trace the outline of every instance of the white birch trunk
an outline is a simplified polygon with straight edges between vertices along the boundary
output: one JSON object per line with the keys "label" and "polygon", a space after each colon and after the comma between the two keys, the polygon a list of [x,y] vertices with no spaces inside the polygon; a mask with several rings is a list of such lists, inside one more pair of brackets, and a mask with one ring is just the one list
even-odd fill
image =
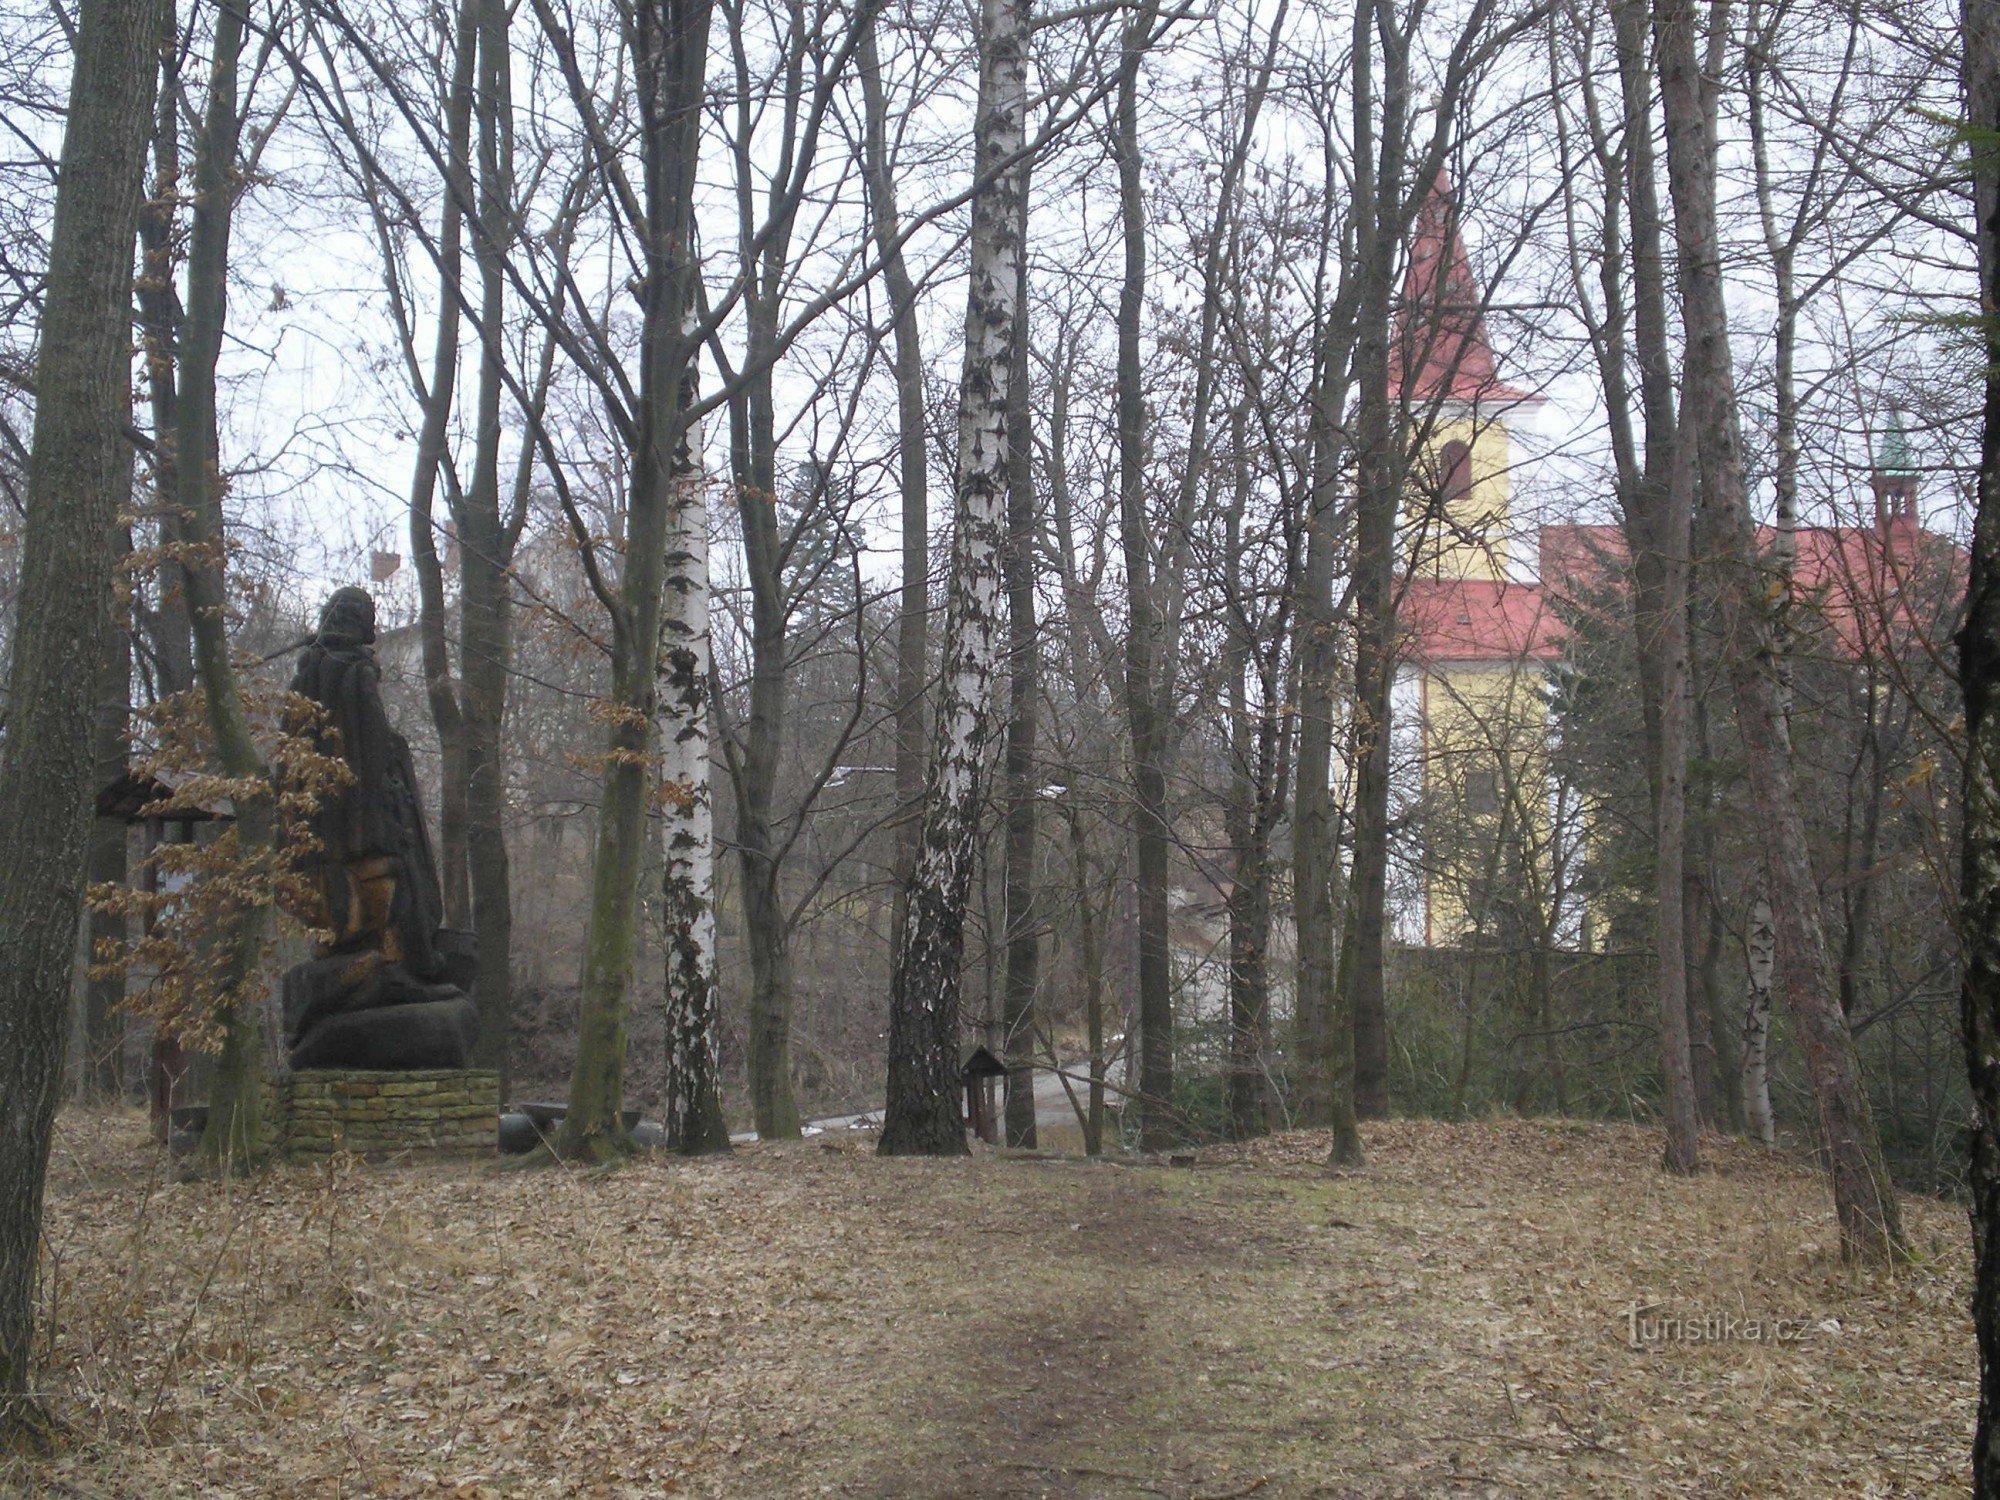
{"label": "white birch trunk", "polygon": [[[664,854],[663,900],[665,967],[664,1002],[666,1050],[664,1126],[669,1148],[688,1155],[729,1149],[719,1098],[712,780],[708,714],[711,644],[706,478],[701,465],[702,436],[698,425],[690,429],[674,485],[665,572],[658,714]],[[684,399],[695,398],[691,370]]]}
{"label": "white birch trunk", "polygon": [[959,1003],[964,916],[976,851],[981,780],[1002,646],[1003,552],[1006,540],[1009,438],[1007,415],[1018,320],[1019,214],[1026,107],[1028,7],[1024,0],[981,0],[982,68],[974,157],[983,185],[974,201],[956,471],[954,528],[942,675],[920,841],[893,978],[883,1154],[961,1154],[966,1150],[960,1102]]}
{"label": "white birch trunk", "polygon": [[1739,1083],[1745,1131],[1752,1139],[1767,1145],[1774,1144],[1774,1125],[1768,1079],[1768,1051],[1772,987],[1777,941],[1769,902],[1761,892],[1753,899],[1748,918],[1745,941],[1748,974]]}

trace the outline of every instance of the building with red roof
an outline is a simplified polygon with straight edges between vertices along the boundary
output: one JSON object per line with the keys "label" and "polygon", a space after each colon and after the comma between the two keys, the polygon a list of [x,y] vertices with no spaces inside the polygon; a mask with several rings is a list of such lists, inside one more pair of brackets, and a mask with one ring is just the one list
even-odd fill
{"label": "building with red roof", "polygon": [[[1536,907],[1576,945],[1589,946],[1591,923],[1576,892],[1589,840],[1579,808],[1564,805],[1549,760],[1547,672],[1563,656],[1569,622],[1615,598],[1625,553],[1624,531],[1617,525],[1548,525],[1532,531],[1533,557],[1513,558],[1511,415],[1540,398],[1500,380],[1448,183],[1440,174],[1417,220],[1392,354],[1392,375],[1405,408],[1425,428],[1410,475],[1397,610],[1399,662],[1392,735],[1402,763],[1401,821],[1415,831],[1398,855],[1404,908],[1398,930],[1430,946],[1457,946],[1492,928],[1502,908]],[[1813,647],[1856,659],[1901,651],[1939,593],[1940,569],[1962,578],[1962,554],[1950,541],[1924,533],[1917,518],[1917,478],[1899,416],[1892,414],[1873,460],[1874,524],[1798,529],[1785,538],[1765,527],[1758,540],[1775,565],[1789,542],[1793,599],[1819,623]]]}

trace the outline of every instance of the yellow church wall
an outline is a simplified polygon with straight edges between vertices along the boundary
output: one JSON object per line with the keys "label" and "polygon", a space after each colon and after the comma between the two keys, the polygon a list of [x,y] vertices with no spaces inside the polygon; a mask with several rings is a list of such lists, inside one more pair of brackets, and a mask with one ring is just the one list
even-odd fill
{"label": "yellow church wall", "polygon": [[1439,947],[1462,944],[1474,930],[1479,893],[1488,890],[1543,910],[1556,850],[1548,812],[1549,760],[1542,669],[1535,661],[1433,664],[1423,678],[1426,895],[1428,942]]}
{"label": "yellow church wall", "polygon": [[[1504,580],[1508,575],[1507,519],[1511,497],[1511,445],[1504,421],[1489,417],[1475,420],[1469,415],[1439,417],[1411,468],[1406,523],[1410,534],[1406,554],[1412,557],[1417,577]],[[1463,494],[1448,497],[1445,455],[1453,443],[1464,443],[1470,454],[1471,484]]]}

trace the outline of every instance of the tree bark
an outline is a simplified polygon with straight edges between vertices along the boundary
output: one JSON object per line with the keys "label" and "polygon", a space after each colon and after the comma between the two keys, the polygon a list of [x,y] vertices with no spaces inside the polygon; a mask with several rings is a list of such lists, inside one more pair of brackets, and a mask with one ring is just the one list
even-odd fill
{"label": "tree bark", "polygon": [[500,473],[501,409],[505,380],[505,258],[512,238],[513,156],[508,7],[500,0],[477,0],[478,66],[475,101],[479,172],[475,252],[480,284],[479,365],[472,475],[456,510],[460,548],[460,720],[471,922],[478,940],[477,998],[480,1031],[475,1060],[500,1072],[504,1098],[510,1086],[512,908],[509,859],[505,835],[508,807],[505,755],[502,744],[512,650],[511,564],[525,514],[525,494],[504,508]]}
{"label": "tree bark", "polygon": [[867,25],[855,57],[864,106],[864,171],[873,232],[893,321],[893,366],[897,391],[897,466],[900,500],[901,570],[897,625],[895,705],[895,783],[898,813],[893,871],[894,887],[890,951],[900,951],[907,887],[917,851],[924,788],[929,556],[927,443],[922,352],[917,316],[917,295],[903,252],[891,160],[887,144],[888,116],[876,38],[880,7],[870,7]]}
{"label": "tree bark", "polygon": [[1123,231],[1124,266],[1116,318],[1120,528],[1127,597],[1124,697],[1131,744],[1137,921],[1137,989],[1140,1054],[1140,1147],[1148,1151],[1165,1150],[1175,1139],[1173,1028],[1169,940],[1169,830],[1166,805],[1165,732],[1158,695],[1161,627],[1152,585],[1152,559],[1145,490],[1146,407],[1140,341],[1145,289],[1146,223],[1138,139],[1138,82],[1153,12],[1150,4],[1135,11],[1126,24],[1116,95],[1115,137]]}
{"label": "tree bark", "polygon": [[[744,931],[751,972],[747,1060],[755,1126],[762,1139],[798,1138],[802,1126],[791,1084],[790,1043],[792,981],[787,918],[780,885],[779,840],[773,825],[773,807],[783,738],[787,690],[787,639],[781,540],[776,509],[776,467],[772,387],[768,369],[732,407],[732,444],[737,454],[737,495],[752,602],[750,709],[743,728],[743,753],[736,779],[736,840],[743,883]],[[763,338],[752,331],[752,357],[768,351]],[[753,328],[775,333],[775,324],[753,319]]]}
{"label": "tree bark", "polygon": [[1976,133],[1974,177],[1981,319],[1985,358],[1983,425],[1965,621],[1959,641],[1966,738],[1960,922],[1965,956],[1961,1000],[1961,1022],[1974,1117],[1971,1145],[1971,1210],[1976,1266],[1972,1316],[1980,1360],[1980,1395],[1972,1455],[1973,1494],[1980,1500],[2000,1498],[2000,2],[1967,0],[1963,9],[1964,49],[1963,78],[1969,124]]}
{"label": "tree bark", "polygon": [[959,1008],[965,913],[977,847],[982,772],[1000,653],[1002,562],[1007,530],[1008,412],[1018,326],[1018,258],[1028,22],[1027,0],[982,0],[980,96],[974,138],[975,169],[983,184],[974,198],[956,475],[955,514],[944,654],[918,857],[911,876],[904,932],[893,973],[885,1120],[879,1150],[884,1155],[958,1155],[967,1152],[960,1099]]}
{"label": "tree bark", "polygon": [[1739,1078],[1739,1092],[1745,1132],[1751,1139],[1769,1147],[1775,1143],[1774,1121],[1769,1088],[1768,1057],[1772,985],[1776,962],[1776,935],[1769,903],[1761,890],[1750,903],[1745,935],[1746,993]]}
{"label": "tree bark", "polygon": [[[1345,297],[1335,304],[1322,337],[1314,408],[1313,469],[1307,503],[1305,558],[1298,605],[1299,721],[1294,813],[1294,902],[1297,943],[1295,1019],[1296,1117],[1300,1124],[1332,1127],[1335,1164],[1358,1165],[1363,1155],[1355,1125],[1352,1016],[1336,959],[1338,829],[1331,784],[1335,692],[1341,663],[1335,616],[1335,579],[1343,548],[1341,446],[1355,338],[1351,304]],[[1357,179],[1357,204],[1373,178],[1365,169]],[[1357,43],[1365,48],[1366,33],[1357,22]],[[1357,123],[1368,107],[1356,101]],[[1366,61],[1356,60],[1358,79]]]}
{"label": "tree bark", "polygon": [[[1648,58],[1645,0],[1622,0],[1613,8],[1614,40],[1622,91],[1626,187],[1631,227],[1636,349],[1644,430],[1643,451],[1631,438],[1621,329],[1614,325],[1604,353],[1604,379],[1621,423],[1619,493],[1634,581],[1633,615],[1654,831],[1655,992],[1665,1093],[1665,1169],[1684,1176],[1699,1171],[1699,1117],[1689,1036],[1684,876],[1689,721],[1687,596],[1695,467],[1692,452],[1679,441],[1668,339],[1662,229],[1653,145],[1653,72]],[[1617,297],[1618,266],[1608,258],[1603,272],[1607,297]]]}
{"label": "tree bark", "polygon": [[[1350,752],[1354,778],[1352,861],[1336,988],[1352,1026],[1355,1113],[1362,1118],[1383,1118],[1388,1112],[1385,964],[1395,539],[1403,492],[1402,442],[1389,389],[1389,347],[1394,265],[1404,217],[1401,208],[1406,165],[1404,131],[1408,107],[1407,57],[1386,0],[1357,9],[1356,78],[1366,64],[1361,13],[1369,11],[1384,45],[1379,155],[1357,138],[1356,162],[1371,157],[1366,193],[1357,191],[1356,277],[1358,282],[1356,376],[1359,392],[1356,444],[1356,524],[1351,586],[1355,625],[1354,697]],[[1362,89],[1356,85],[1357,120]]]}
{"label": "tree bark", "polygon": [[[1272,1102],[1268,1080],[1269,958],[1272,918],[1271,876],[1273,831],[1282,811],[1288,768],[1289,727],[1282,722],[1276,653],[1261,654],[1242,564],[1243,523],[1251,495],[1252,477],[1247,457],[1247,413],[1240,405],[1232,415],[1232,448],[1236,467],[1225,536],[1224,588],[1230,603],[1224,649],[1230,728],[1230,779],[1225,810],[1225,833],[1233,855],[1232,885],[1227,901],[1229,928],[1229,1104],[1232,1135],[1241,1141],[1269,1131]],[[1259,673],[1259,704],[1252,715],[1246,679],[1254,667]]]}
{"label": "tree bark", "polygon": [[435,505],[438,482],[448,452],[459,357],[463,288],[462,244],[465,216],[474,194],[470,166],[472,101],[478,44],[478,16],[484,0],[462,0],[457,20],[452,74],[446,101],[445,165],[447,169],[436,260],[440,286],[430,385],[422,395],[423,420],[419,430],[410,504],[411,563],[418,583],[418,633],[427,704],[440,745],[439,873],[447,923],[458,925],[470,919],[470,895],[467,852],[467,787],[463,716],[451,669],[443,576],[436,545]]}
{"label": "tree bark", "polygon": [[[181,309],[175,285],[176,229],[181,168],[179,130],[181,94],[179,38],[172,4],[157,5],[158,77],[151,144],[154,182],[138,219],[142,266],[135,287],[152,430],[169,440],[156,442],[150,456],[154,493],[163,500],[156,530],[162,553],[157,572],[158,607],[155,616],[156,697],[161,700],[194,690],[195,675],[186,571],[178,545],[182,536],[174,505],[181,490],[172,439],[180,421],[175,357]],[[147,1073],[147,1089],[152,1138],[161,1146],[168,1144],[172,1112],[190,1078],[189,1059],[168,1021],[154,1019]],[[157,870],[148,875],[149,886],[157,882]]]}
{"label": "tree bark", "polygon": [[[227,634],[226,549],[217,406],[217,368],[226,325],[229,260],[243,116],[238,94],[238,69],[248,15],[242,0],[225,0],[217,6],[206,102],[194,150],[192,224],[189,238],[186,305],[178,336],[177,430],[172,434],[182,536],[188,545],[185,578],[197,669],[216,766],[231,782],[236,821],[223,838],[235,840],[237,857],[246,863],[272,851],[277,825],[267,769],[253,737]],[[261,1055],[264,988],[259,980],[273,911],[270,895],[250,892],[239,901],[214,939],[227,956],[217,982],[224,1009],[221,1052],[212,1071],[201,1151],[206,1159],[241,1170],[263,1156]]]}
{"label": "tree bark", "polygon": [[789,924],[781,880],[785,845],[776,824],[776,792],[787,731],[791,607],[784,574],[788,550],[778,510],[775,365],[786,266],[797,201],[784,195],[803,83],[804,36],[796,12],[781,71],[786,129],[777,146],[783,157],[770,198],[773,210],[760,241],[752,216],[751,101],[754,90],[746,54],[737,48],[738,237],[744,278],[745,362],[741,391],[731,403],[732,456],[751,606],[749,711],[742,729],[742,753],[735,772],[736,841],[743,884],[744,930],[751,971],[748,1035],[749,1079],[756,1129],[762,1139],[796,1138],[802,1129],[791,1079],[790,1048],[793,990]]}
{"label": "tree bark", "polygon": [[639,407],[627,512],[626,548],[614,617],[608,744],[594,857],[576,1056],[559,1152],[572,1159],[603,1159],[629,1149],[621,1120],[629,998],[635,962],[638,884],[645,843],[650,732],[656,705],[665,561],[675,468],[687,426],[681,391],[697,349],[687,327],[694,294],[693,200],[713,0],[668,0],[639,8],[631,42],[638,88],[640,148],[644,172]]}
{"label": "tree bark", "polygon": [[[128,609],[118,610],[104,640],[104,662],[97,684],[93,731],[93,792],[117,781],[127,770],[131,711],[133,651]],[[126,985],[123,970],[86,978],[84,988],[84,1055],[77,1079],[77,1097],[89,1102],[106,1103],[120,1100],[124,1082],[123,1063]],[[128,826],[122,818],[99,818],[92,820],[87,858],[88,884],[123,887],[128,879]],[[102,946],[122,947],[128,935],[125,914],[91,906],[87,922],[85,964],[95,966]],[[121,526],[116,537],[114,567],[131,552],[130,531]],[[124,490],[129,495],[133,456],[126,446]]]}
{"label": "tree bark", "polygon": [[[664,989],[666,1058],[663,1121],[668,1148],[687,1156],[729,1151],[730,1145],[720,1097],[717,953],[714,913],[713,779],[709,735],[711,650],[707,507],[699,430],[690,430],[679,475],[667,558],[660,728],[665,835],[663,902],[666,972]],[[684,404],[692,404],[693,370],[685,387]]]}
{"label": "tree bark", "polygon": [[1654,27],[1667,130],[1669,185],[1674,204],[1686,349],[1682,441],[1696,443],[1699,460],[1703,551],[1715,572],[1723,657],[1730,675],[1752,797],[1769,876],[1782,988],[1813,1080],[1845,1256],[1871,1264],[1902,1252],[1901,1215],[1882,1158],[1851,1035],[1839,1010],[1790,759],[1790,741],[1776,678],[1771,619],[1759,603],[1760,583],[1746,490],[1716,223],[1714,102],[1698,58],[1694,0],[1656,0]]}
{"label": "tree bark", "polygon": [[48,691],[49,684],[94,682],[112,610],[112,560],[130,400],[130,313],[134,251],[159,23],[159,0],[85,0],[80,9],[40,339],[7,733],[0,759],[0,1450],[44,1434],[46,1417],[28,1394],[44,1181],[62,1062],[91,810],[92,700],[88,693]]}
{"label": "tree bark", "polygon": [[[1035,1092],[1036,998],[1040,961],[1040,933],[1035,870],[1039,792],[1036,762],[1037,715],[1040,690],[1040,653],[1035,594],[1036,498],[1032,463],[1027,300],[1027,259],[1024,252],[1016,262],[1017,325],[1008,402],[1008,539],[1004,565],[1008,600],[1009,717],[1004,756],[1005,814],[1004,926],[1006,945],[1002,1025],[1006,1067],[1005,1138],[1007,1146],[1032,1150],[1037,1144]],[[1018,235],[1023,247],[1027,238],[1029,164],[1022,163]]]}

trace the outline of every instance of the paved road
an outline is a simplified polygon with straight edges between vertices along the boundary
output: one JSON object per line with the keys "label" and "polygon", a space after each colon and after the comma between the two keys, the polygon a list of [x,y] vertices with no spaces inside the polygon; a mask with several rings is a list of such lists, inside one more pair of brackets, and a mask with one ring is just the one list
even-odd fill
{"label": "paved road", "polygon": [[[1036,1118],[1038,1127],[1062,1128],[1076,1126],[1077,1118],[1061,1080],[1052,1072],[1038,1069],[1035,1079]],[[802,1128],[807,1137],[833,1132],[880,1127],[884,1111],[876,1109],[859,1113],[831,1116],[807,1122]],[[750,1143],[759,1139],[755,1131],[733,1134],[730,1139],[736,1143]],[[1063,1066],[1073,1075],[1086,1071],[1083,1063],[1070,1063]],[[1087,1085],[1072,1077],[1071,1084],[1083,1099]]]}

